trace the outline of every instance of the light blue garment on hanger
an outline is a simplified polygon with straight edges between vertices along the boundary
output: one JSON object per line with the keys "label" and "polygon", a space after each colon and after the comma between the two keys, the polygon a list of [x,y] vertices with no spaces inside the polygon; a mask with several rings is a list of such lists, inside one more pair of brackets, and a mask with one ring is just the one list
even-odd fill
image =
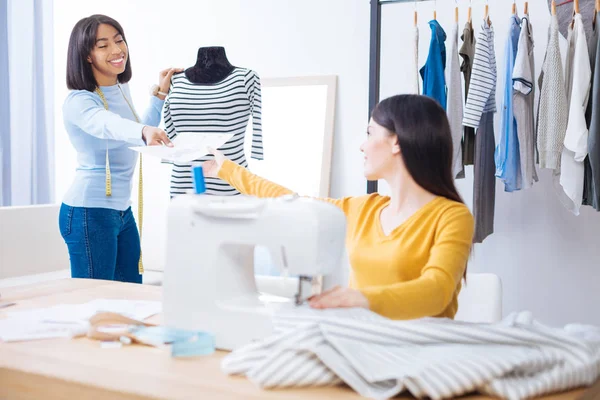
{"label": "light blue garment on hanger", "polygon": [[495,150],[496,176],[505,182],[505,191],[510,192],[522,189],[522,178],[521,174],[519,144],[517,133],[517,126],[513,110],[513,86],[512,77],[518,46],[518,42],[521,30],[520,25],[520,19],[515,15],[511,15],[510,22],[509,35],[506,42],[505,49],[505,71],[504,96],[502,105],[501,124],[501,138]]}

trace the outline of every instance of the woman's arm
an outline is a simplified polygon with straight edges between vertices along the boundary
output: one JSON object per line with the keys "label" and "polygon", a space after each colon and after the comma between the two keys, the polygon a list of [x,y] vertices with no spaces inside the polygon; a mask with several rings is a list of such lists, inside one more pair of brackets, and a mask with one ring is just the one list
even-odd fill
{"label": "woman's arm", "polygon": [[161,118],[161,114],[164,102],[164,101],[155,96],[151,96],[150,103],[145,111],[141,121],[143,125],[149,126],[156,127],[160,124]]}
{"label": "woman's arm", "polygon": [[431,249],[429,259],[419,278],[411,281],[388,285],[371,287],[360,289],[361,293],[367,298],[371,310],[379,314],[392,319],[412,319],[437,316],[447,308],[465,271],[470,252],[474,230],[474,221],[472,215],[466,207],[457,207],[447,211],[443,216],[438,226],[434,244]]}
{"label": "woman's arm", "polygon": [[[211,150],[215,156],[215,161],[210,161],[203,164],[204,173],[208,176],[215,176],[227,182],[243,194],[251,195],[264,198],[281,197],[279,196],[295,193],[289,189],[256,175],[252,173],[247,169],[227,159],[218,151]],[[365,197],[347,197],[339,199],[326,198],[318,199],[330,203],[338,207],[347,215],[351,212],[351,209],[364,201]]]}
{"label": "woman's arm", "polygon": [[125,141],[137,145],[143,145],[143,140],[142,132],[144,125],[122,117],[105,109],[99,97],[94,93],[86,91],[74,91],[69,94],[63,106],[63,115],[66,122],[75,125],[83,131],[90,135],[100,139],[107,139]]}
{"label": "woman's arm", "polygon": [[[150,103],[142,118],[142,122],[144,125],[156,127],[160,124],[162,110],[165,103],[166,95],[158,93],[156,96],[151,96]],[[173,74],[183,71],[181,68],[169,68],[171,69],[166,69],[160,72],[159,77],[159,92],[164,93],[168,93],[170,89]],[[169,140],[173,138],[169,136]]]}

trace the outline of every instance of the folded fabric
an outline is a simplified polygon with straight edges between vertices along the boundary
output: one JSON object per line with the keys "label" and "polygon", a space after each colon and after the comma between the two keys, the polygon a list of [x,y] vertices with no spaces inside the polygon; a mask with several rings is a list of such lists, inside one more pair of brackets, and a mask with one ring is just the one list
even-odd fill
{"label": "folded fabric", "polygon": [[243,375],[262,388],[275,388],[334,385],[345,383],[363,396],[375,399],[388,399],[406,390],[416,397],[429,397],[433,399],[453,398],[476,390],[482,393],[507,399],[523,399],[593,384],[600,375],[600,343],[597,328],[571,324],[569,329],[558,329],[545,326],[535,321],[528,312],[512,314],[497,324],[478,324],[433,318],[408,321],[389,320],[364,309],[315,310],[302,307],[292,311],[278,314],[274,319],[276,333],[272,336],[233,351],[223,359],[222,369],[225,373]]}

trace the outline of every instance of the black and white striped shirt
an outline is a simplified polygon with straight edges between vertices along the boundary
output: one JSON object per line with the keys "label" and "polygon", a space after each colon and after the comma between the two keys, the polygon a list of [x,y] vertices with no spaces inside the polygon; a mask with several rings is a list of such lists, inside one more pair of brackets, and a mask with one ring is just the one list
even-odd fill
{"label": "black and white striped shirt", "polygon": [[[166,131],[170,139],[174,139],[178,132],[226,133],[233,134],[232,138],[219,148],[227,158],[245,167],[248,166],[244,149],[246,129],[250,115],[252,115],[253,129],[251,157],[255,159],[263,160],[262,129],[261,114],[262,110],[260,77],[254,71],[244,68],[235,68],[231,74],[221,82],[214,84],[196,84],[189,81],[183,72],[173,76],[170,92],[166,99],[163,112]],[[182,194],[193,188],[191,169],[193,164],[183,164],[173,163],[170,188],[171,196]],[[217,178],[206,178],[206,193],[214,195],[235,195],[240,193],[227,183]],[[194,165],[212,159],[211,154],[194,161]]]}
{"label": "black and white striped shirt", "polygon": [[469,127],[478,128],[483,113],[492,112],[496,112],[496,104],[495,100],[496,94],[497,70],[494,43],[494,31],[488,23],[484,21],[477,41],[473,64],[469,89],[464,111],[463,125]]}

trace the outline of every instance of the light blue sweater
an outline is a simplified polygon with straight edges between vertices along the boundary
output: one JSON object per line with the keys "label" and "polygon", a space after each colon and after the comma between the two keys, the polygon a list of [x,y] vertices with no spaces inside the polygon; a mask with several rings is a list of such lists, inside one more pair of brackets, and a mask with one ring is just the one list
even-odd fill
{"label": "light blue sweater", "polygon": [[[132,105],[128,84],[111,86],[100,86],[110,108],[107,112],[99,95],[85,90],[71,91],[64,102],[63,109],[64,124],[70,140],[76,151],[78,164],[74,181],[63,199],[64,204],[75,207],[105,208],[124,211],[131,205],[132,178],[139,154],[130,149],[131,146],[143,146],[142,132],[143,126],[158,126],[161,116],[163,101],[155,97],[151,97],[151,102],[140,123],[135,122],[135,117],[124,98],[121,89]],[[112,196],[108,197],[105,193],[105,161],[107,147],[108,151],[112,180]]]}

